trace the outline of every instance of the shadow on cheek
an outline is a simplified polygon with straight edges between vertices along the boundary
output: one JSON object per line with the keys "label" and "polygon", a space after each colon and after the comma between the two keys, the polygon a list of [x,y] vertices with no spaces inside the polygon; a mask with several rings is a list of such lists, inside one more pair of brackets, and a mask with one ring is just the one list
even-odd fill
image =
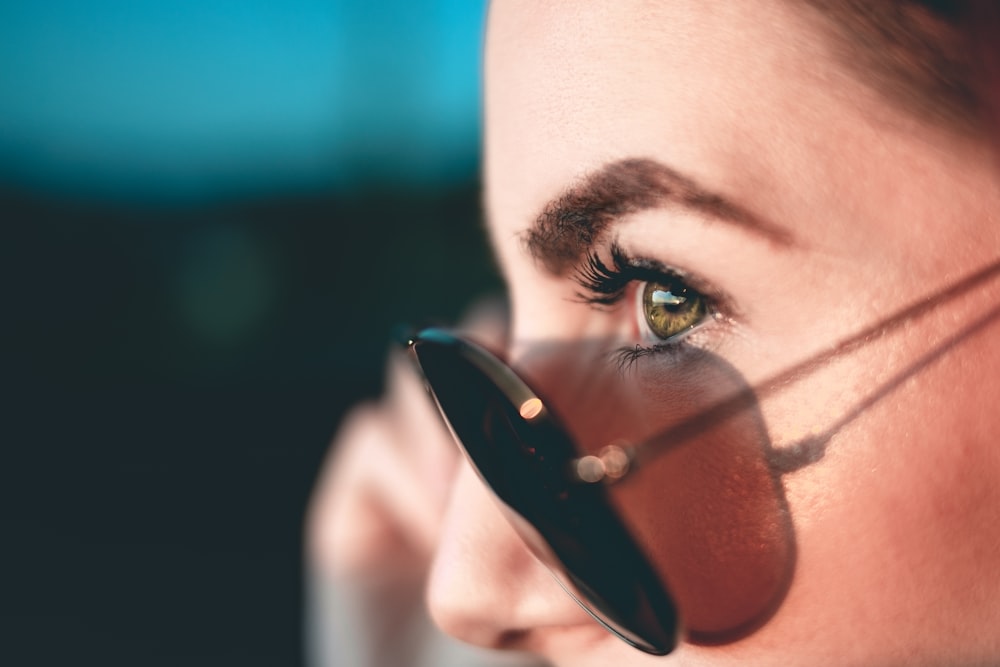
{"label": "shadow on cheek", "polygon": [[537,362],[546,357],[546,365],[535,364],[531,382],[545,392],[582,455],[598,453],[606,444],[640,445],[634,469],[620,481],[606,487],[609,503],[676,603],[687,640],[709,644],[732,642],[756,630],[773,615],[786,594],[794,572],[796,553],[794,532],[779,472],[769,463],[773,459],[771,443],[754,393],[732,366],[712,353],[697,351],[666,363],[653,362],[624,371],[609,363],[599,344],[560,350],[559,354],[531,355]]}

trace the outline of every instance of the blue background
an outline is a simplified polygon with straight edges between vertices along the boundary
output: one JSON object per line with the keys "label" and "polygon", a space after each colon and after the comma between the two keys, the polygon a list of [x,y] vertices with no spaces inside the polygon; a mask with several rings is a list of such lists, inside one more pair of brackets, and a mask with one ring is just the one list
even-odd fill
{"label": "blue background", "polygon": [[54,0],[45,3],[9,2],[0,4],[0,161],[8,181],[82,191],[164,197],[202,197],[265,188],[346,188],[389,180],[430,186],[466,177],[475,164],[479,121],[478,102],[479,51],[484,14],[484,0],[290,0],[278,3],[261,0]]}
{"label": "blue background", "polygon": [[303,661],[303,518],[313,483],[340,418],[357,400],[378,396],[391,329],[401,322],[451,321],[472,298],[500,288],[481,230],[478,175],[479,67],[484,0],[241,0],[54,0],[0,3],[0,293],[4,418],[0,422],[0,529],[4,537],[0,611],[4,661],[14,664],[187,665],[295,665]]}

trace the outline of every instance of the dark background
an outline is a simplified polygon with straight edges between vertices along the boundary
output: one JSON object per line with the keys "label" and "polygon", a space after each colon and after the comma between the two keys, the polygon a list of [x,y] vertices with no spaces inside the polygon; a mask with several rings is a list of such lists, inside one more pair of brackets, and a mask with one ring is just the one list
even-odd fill
{"label": "dark background", "polygon": [[[116,145],[113,133],[92,137],[96,152],[67,160],[56,148],[76,134],[52,120],[48,126],[18,123],[17,111],[25,93],[9,75],[0,75],[0,197],[4,384],[0,482],[0,664],[293,665],[302,663],[303,582],[302,521],[311,488],[339,419],[352,403],[380,392],[382,359],[394,324],[428,318],[453,319],[470,299],[499,285],[482,237],[477,174],[477,52],[482,8],[448,13],[456,3],[435,3],[427,21],[446,22],[471,50],[452,101],[460,108],[429,121],[412,77],[452,76],[421,55],[430,41],[399,49],[398,14],[365,12],[348,2],[309,3],[311,11],[336,10],[373,34],[396,40],[396,52],[369,50],[371,72],[338,80],[340,100],[361,96],[373,108],[396,104],[372,126],[361,126],[362,110],[333,102],[330,114],[316,113],[344,133],[329,131],[323,159],[288,169],[288,159],[260,150],[251,167],[242,153],[230,172],[220,166],[230,143],[208,155],[203,132],[193,132],[187,163],[170,165],[153,139],[106,161],[101,147]],[[456,134],[455,118],[471,116],[462,137],[435,143],[434,131]],[[177,117],[167,112],[147,118],[150,138]],[[92,112],[117,108],[104,91],[89,103]],[[40,111],[49,111],[61,84],[55,76]],[[212,4],[221,17],[253,6]],[[243,107],[276,92],[252,88],[255,98],[235,101]],[[409,132],[431,136],[393,151]],[[43,47],[25,39],[21,63]],[[410,97],[399,98],[400,76],[408,82]],[[405,34],[417,34],[411,8]],[[180,39],[170,47],[183,54],[189,44]],[[283,127],[274,116],[260,128]],[[173,144],[188,136],[174,128]]]}

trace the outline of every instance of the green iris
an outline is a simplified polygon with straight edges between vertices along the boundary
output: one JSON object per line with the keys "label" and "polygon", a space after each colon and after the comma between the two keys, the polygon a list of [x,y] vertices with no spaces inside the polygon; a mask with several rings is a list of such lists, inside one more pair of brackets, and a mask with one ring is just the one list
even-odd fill
{"label": "green iris", "polygon": [[705,317],[707,309],[704,297],[699,293],[678,280],[665,283],[661,282],[647,282],[644,288],[642,298],[642,308],[645,319],[652,333],[660,339],[669,339],[695,326]]}

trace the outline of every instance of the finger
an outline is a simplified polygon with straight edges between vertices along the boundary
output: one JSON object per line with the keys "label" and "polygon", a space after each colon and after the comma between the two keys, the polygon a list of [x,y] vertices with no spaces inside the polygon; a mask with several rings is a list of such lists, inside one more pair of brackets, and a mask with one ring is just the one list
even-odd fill
{"label": "finger", "polygon": [[400,566],[406,561],[425,561],[436,539],[440,509],[418,475],[414,475],[412,462],[405,457],[384,410],[369,405],[354,410],[346,421],[322,474],[308,520],[311,553],[318,564],[330,573],[361,575],[385,570],[386,565]]}

